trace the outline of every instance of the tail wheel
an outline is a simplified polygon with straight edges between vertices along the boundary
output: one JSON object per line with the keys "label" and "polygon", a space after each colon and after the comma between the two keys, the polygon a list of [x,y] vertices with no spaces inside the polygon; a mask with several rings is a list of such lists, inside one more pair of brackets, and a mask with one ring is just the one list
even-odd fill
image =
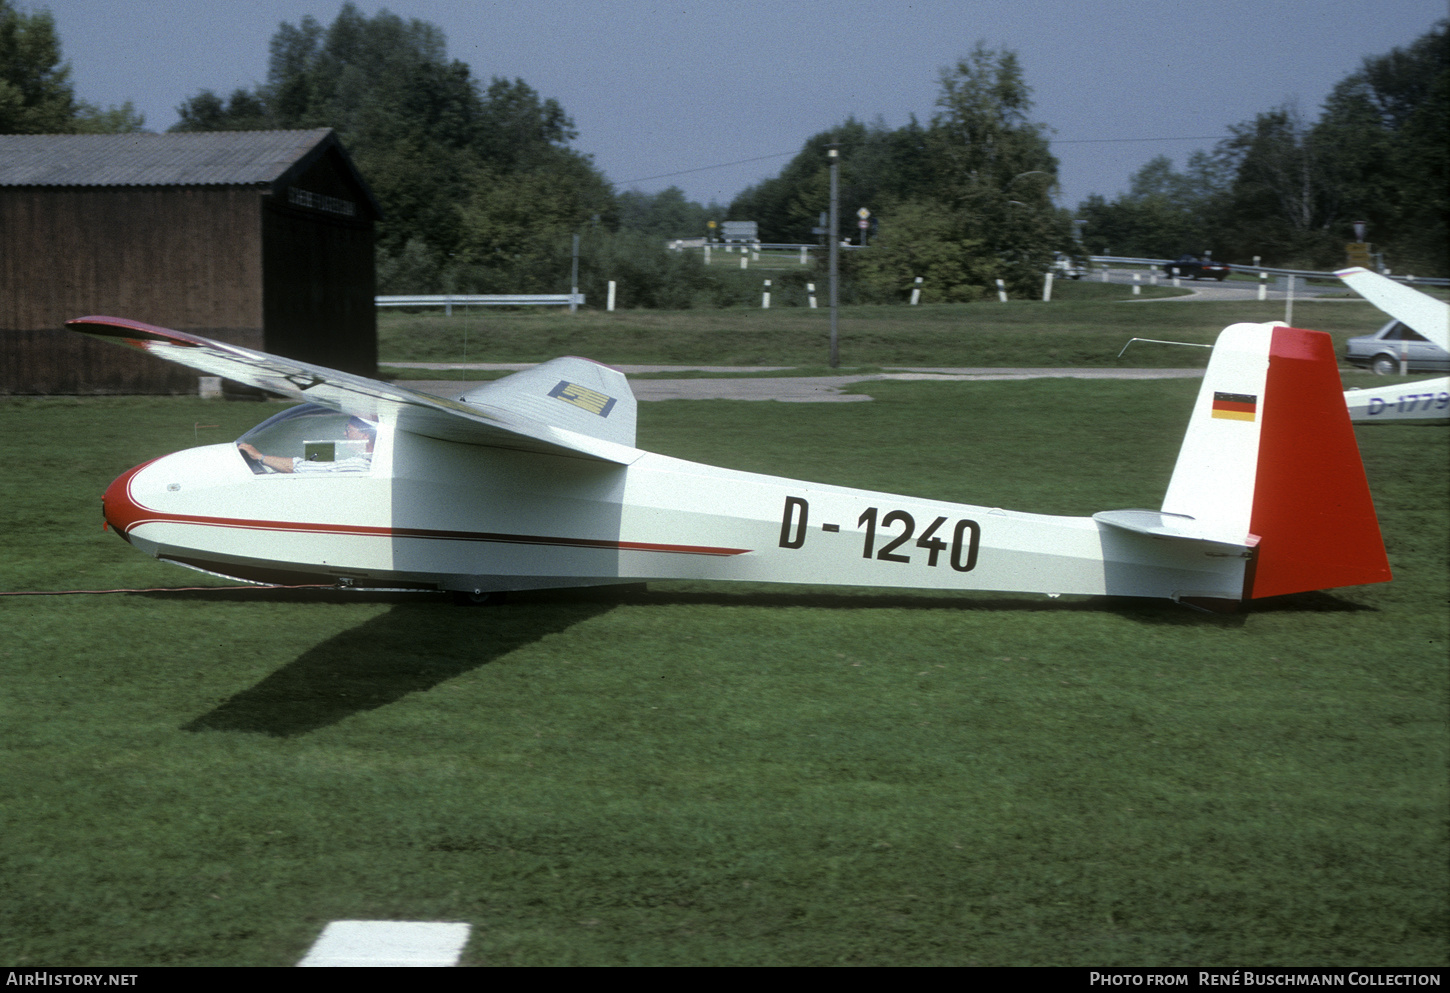
{"label": "tail wheel", "polygon": [[482,592],[468,591],[454,591],[453,595],[455,604],[461,606],[492,606],[504,603],[507,597],[504,591],[486,591]]}

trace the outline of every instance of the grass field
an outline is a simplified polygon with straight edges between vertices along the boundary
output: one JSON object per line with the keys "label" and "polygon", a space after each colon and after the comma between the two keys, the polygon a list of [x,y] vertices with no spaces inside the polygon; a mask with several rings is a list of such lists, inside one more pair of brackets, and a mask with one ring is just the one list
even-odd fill
{"label": "grass field", "polygon": [[[331,919],[452,920],[474,925],[464,964],[1446,965],[1448,904],[1447,689],[1450,430],[1378,425],[1358,432],[1396,580],[1389,584],[1283,598],[1229,618],[1143,601],[672,583],[622,591],[518,594],[502,608],[462,609],[434,598],[259,590],[1,597],[0,960],[10,965],[291,965]],[[653,451],[755,471],[1057,514],[1158,504],[1197,383],[1041,380],[1023,383],[869,383],[870,404],[644,403],[639,442]],[[166,451],[235,437],[276,407],[178,398],[0,400],[9,469],[0,483],[11,521],[0,537],[0,590],[180,587],[215,582],[147,559],[100,528],[98,494],[124,468]],[[548,349],[566,318],[501,318],[511,356]],[[902,334],[924,349],[934,332],[896,326],[868,334],[882,353]],[[616,328],[599,315],[580,334],[592,347]],[[403,320],[385,354],[413,358]],[[645,315],[613,315],[658,345]],[[725,336],[766,334],[744,319]],[[710,335],[691,324],[702,354]]]}
{"label": "grass field", "polygon": [[[842,307],[838,327],[840,365],[849,367],[910,366],[1080,366],[1187,367],[1206,364],[1205,349],[1136,344],[1120,359],[1117,355],[1132,336],[1211,344],[1219,330],[1233,322],[1283,320],[1283,302],[1191,303],[1149,299],[1133,302],[1126,287],[1091,283],[1070,283],[1049,303],[1022,301],[910,307]],[[538,362],[564,354],[582,355],[607,363],[826,366],[829,355],[829,318],[826,309],[796,308],[601,312],[521,311],[475,308],[446,317],[438,311],[409,314],[392,311],[380,315],[380,361]],[[1306,302],[1295,302],[1294,324],[1331,332],[1341,352],[1344,338],[1372,332],[1384,323],[1383,315],[1367,303],[1354,301]],[[1175,292],[1159,286],[1160,296]]]}

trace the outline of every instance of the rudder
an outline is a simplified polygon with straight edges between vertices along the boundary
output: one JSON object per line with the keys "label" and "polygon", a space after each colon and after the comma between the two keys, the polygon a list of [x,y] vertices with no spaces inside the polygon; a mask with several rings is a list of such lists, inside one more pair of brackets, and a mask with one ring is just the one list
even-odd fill
{"label": "rudder", "polygon": [[1280,326],[1273,328],[1266,390],[1269,400],[1261,433],[1251,530],[1260,537],[1259,550],[1247,584],[1247,597],[1259,598],[1304,591],[1390,581],[1391,574],[1356,438],[1345,401],[1332,340],[1327,333]]}

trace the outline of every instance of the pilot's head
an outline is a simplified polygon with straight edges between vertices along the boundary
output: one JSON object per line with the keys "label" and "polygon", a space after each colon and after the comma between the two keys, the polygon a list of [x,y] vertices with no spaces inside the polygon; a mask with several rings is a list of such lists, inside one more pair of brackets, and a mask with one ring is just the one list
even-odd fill
{"label": "pilot's head", "polygon": [[351,440],[366,440],[368,444],[367,449],[371,450],[376,439],[376,425],[362,418],[355,416],[351,416],[346,423],[345,430],[345,436]]}

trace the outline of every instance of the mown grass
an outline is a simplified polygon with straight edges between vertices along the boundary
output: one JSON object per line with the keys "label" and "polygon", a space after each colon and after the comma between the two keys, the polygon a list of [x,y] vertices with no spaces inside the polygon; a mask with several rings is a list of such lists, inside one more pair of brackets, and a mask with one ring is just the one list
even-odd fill
{"label": "mown grass", "polygon": [[[470,921],[465,964],[742,964],[1445,965],[1447,901],[1447,440],[1445,429],[1375,426],[1359,433],[1396,580],[1391,584],[1284,598],[1231,618],[1139,601],[672,583],[641,590],[520,594],[502,608],[460,609],[433,599],[246,591],[0,598],[0,797],[0,960],[12,965],[291,965],[334,918]],[[676,402],[641,405],[640,442],[653,450],[758,471],[1056,513],[1157,505],[1197,383],[1041,381],[1026,383],[867,383],[871,404]],[[266,405],[162,399],[0,400],[10,470],[0,483],[11,521],[0,537],[0,589],[189,585],[204,578],[153,562],[99,529],[98,493],[125,466],[181,446],[230,438],[271,411]]]}
{"label": "mown grass", "polygon": [[[847,366],[1059,366],[1190,367],[1207,363],[1205,349],[1135,344],[1119,359],[1118,354],[1132,336],[1210,344],[1222,328],[1234,322],[1283,320],[1284,303],[1271,301],[1215,302],[1131,301],[1124,288],[1090,283],[1065,287],[1085,294],[1083,298],[908,307],[842,307],[838,324],[839,360]],[[646,363],[720,365],[822,366],[829,358],[828,311],[796,308],[604,312],[505,312],[490,308],[476,308],[447,317],[440,312],[379,314],[380,362],[537,362],[569,353],[613,364]],[[1344,338],[1371,332],[1383,323],[1382,315],[1366,302],[1299,302],[1294,307],[1294,324],[1330,332],[1341,352]]]}

